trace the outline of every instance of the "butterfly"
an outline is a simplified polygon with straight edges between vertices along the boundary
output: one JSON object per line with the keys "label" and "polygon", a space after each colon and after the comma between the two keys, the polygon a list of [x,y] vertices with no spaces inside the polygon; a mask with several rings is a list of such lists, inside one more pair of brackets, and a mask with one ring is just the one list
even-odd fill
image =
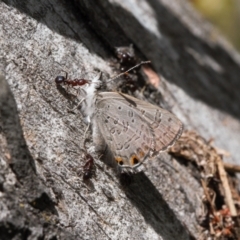
{"label": "butterfly", "polygon": [[[159,107],[126,94],[118,92],[101,92],[98,90],[101,86],[100,75],[91,81],[87,80],[80,84],[83,88],[82,92],[84,96],[80,103],[80,109],[89,125],[91,125],[95,150],[97,152],[101,152],[105,151],[108,156],[110,152],[111,158],[121,170],[126,168],[135,169],[147,159],[151,157],[173,145],[180,136],[183,129],[183,125],[177,117],[168,111]],[[55,80],[58,85],[66,81],[68,85],[71,85],[71,80],[68,80],[62,76],[58,76]],[[76,86],[77,79],[73,80],[73,85]]]}

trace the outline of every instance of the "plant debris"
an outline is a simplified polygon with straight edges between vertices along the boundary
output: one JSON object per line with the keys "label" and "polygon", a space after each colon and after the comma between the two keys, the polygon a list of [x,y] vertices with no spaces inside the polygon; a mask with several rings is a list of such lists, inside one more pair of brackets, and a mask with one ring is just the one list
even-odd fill
{"label": "plant debris", "polygon": [[193,131],[185,131],[175,145],[169,149],[169,153],[179,158],[191,161],[197,168],[199,172],[200,180],[204,193],[202,200],[202,211],[199,217],[199,222],[203,229],[202,239],[240,239],[239,221],[240,219],[240,198],[239,191],[237,187],[239,181],[234,174],[239,171],[240,166],[232,165],[223,163],[223,156],[228,156],[229,154],[225,151],[218,149],[212,145],[212,140],[208,141],[195,132]]}

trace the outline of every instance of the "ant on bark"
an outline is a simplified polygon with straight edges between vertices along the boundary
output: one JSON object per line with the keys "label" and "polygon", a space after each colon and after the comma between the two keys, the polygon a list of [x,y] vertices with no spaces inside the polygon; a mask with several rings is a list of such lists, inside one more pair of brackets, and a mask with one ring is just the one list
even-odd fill
{"label": "ant on bark", "polygon": [[96,169],[94,162],[94,161],[93,157],[89,154],[86,154],[86,162],[84,166],[83,167],[83,180],[88,180],[90,179],[95,175]]}
{"label": "ant on bark", "polygon": [[55,79],[55,83],[58,85],[62,84],[66,85],[70,85],[74,87],[75,86],[82,86],[86,84],[86,83],[90,83],[91,82],[90,80],[82,79],[68,79],[68,73],[66,72],[65,71],[66,75],[67,76],[63,76],[61,75],[56,77]]}

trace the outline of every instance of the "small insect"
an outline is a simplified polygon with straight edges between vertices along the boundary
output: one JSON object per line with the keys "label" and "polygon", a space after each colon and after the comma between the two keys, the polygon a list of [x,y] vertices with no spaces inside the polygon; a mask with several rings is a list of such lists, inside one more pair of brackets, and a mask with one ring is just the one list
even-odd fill
{"label": "small insect", "polygon": [[[88,84],[82,84],[84,91],[82,91],[83,97],[81,101],[81,111],[88,125],[88,129],[91,125],[94,146],[97,153],[101,153],[105,152],[106,156],[112,160],[117,164],[118,168],[121,172],[125,169],[135,170],[139,166],[147,159],[150,158],[172,146],[182,133],[183,126],[180,120],[176,116],[164,109],[133,97],[119,92],[99,92],[98,90],[101,86],[101,81],[99,80],[100,74]],[[109,80],[111,81],[125,73],[123,73]],[[146,61],[135,66],[137,67]],[[90,166],[91,161],[89,161]],[[132,69],[127,70],[131,71]]]}
{"label": "small insect", "polygon": [[120,64],[120,71],[123,72],[137,64],[137,60],[135,55],[134,50],[132,45],[128,46],[120,47],[116,47],[115,49],[115,52],[116,56],[119,60]]}
{"label": "small insect", "polygon": [[94,176],[96,172],[96,168],[95,166],[93,157],[89,154],[86,154],[86,162],[84,166],[83,167],[83,180],[85,180],[85,181],[90,179]]}
{"label": "small insect", "polygon": [[[126,46],[118,47],[115,48],[115,54],[117,58],[119,63],[118,70],[120,70],[120,72],[124,73],[123,77],[125,81],[122,81],[122,82],[119,86],[122,92],[126,93],[129,92],[133,93],[138,89],[142,87],[146,84],[141,73],[140,75],[140,64],[138,68],[135,67],[138,61],[137,57],[135,55],[134,49],[132,43],[130,46]],[[131,71],[131,73],[125,73],[127,69],[132,68],[133,68],[134,71]]]}
{"label": "small insect", "polygon": [[72,79],[74,80],[68,79],[68,74],[66,71],[66,75],[65,77],[63,76],[57,76],[55,79],[55,83],[58,85],[62,84],[65,85],[78,86],[82,86],[86,84],[91,82],[90,80],[82,79]]}

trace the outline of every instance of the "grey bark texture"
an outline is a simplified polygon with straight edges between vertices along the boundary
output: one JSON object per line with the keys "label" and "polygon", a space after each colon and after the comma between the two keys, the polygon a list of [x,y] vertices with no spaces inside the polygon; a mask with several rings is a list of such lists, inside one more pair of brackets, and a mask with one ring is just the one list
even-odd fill
{"label": "grey bark texture", "polygon": [[[234,49],[184,0],[129,0],[81,1],[33,0],[17,1],[5,0],[0,2],[0,68],[1,72],[0,85],[0,229],[0,239],[200,239],[201,231],[198,222],[198,216],[201,211],[201,200],[203,193],[199,183],[185,167],[165,153],[146,163],[143,171],[134,175],[133,183],[124,187],[119,183],[118,175],[102,161],[96,159],[97,175],[86,185],[78,171],[85,164],[82,148],[86,126],[80,114],[70,114],[67,109],[71,106],[70,101],[60,94],[53,79],[64,70],[73,78],[93,78],[99,71],[103,72],[103,78],[116,75],[110,64],[114,57],[114,47],[133,45],[138,56],[144,60],[150,60],[161,81],[157,90],[170,110],[184,123],[186,129],[193,129],[207,139],[213,138],[216,146],[231,153],[231,157],[224,160],[233,163],[239,163],[238,157],[240,138],[240,80],[240,58]],[[149,94],[146,100],[153,101]],[[89,143],[91,147],[91,138],[89,134]]]}

